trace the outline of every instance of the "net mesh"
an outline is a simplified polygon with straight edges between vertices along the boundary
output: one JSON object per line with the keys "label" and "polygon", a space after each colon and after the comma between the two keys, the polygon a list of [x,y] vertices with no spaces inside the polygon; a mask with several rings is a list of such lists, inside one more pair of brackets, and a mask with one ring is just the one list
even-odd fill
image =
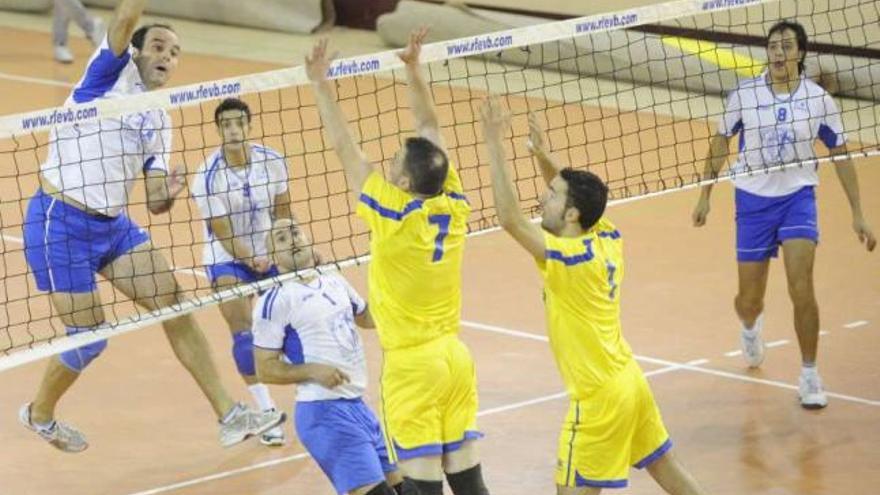
{"label": "net mesh", "polygon": [[[702,2],[684,1],[427,45],[422,54],[452,164],[459,170],[472,209],[471,233],[495,227],[486,153],[481,144],[477,110],[487,93],[502,95],[514,118],[506,143],[523,209],[532,213],[543,189],[542,179],[526,145],[528,112],[536,112],[546,128],[549,148],[561,162],[593,171],[606,180],[615,202],[698,186],[709,141],[722,110],[721,94],[765,69],[765,30],[783,17],[803,23],[812,41],[806,62],[808,75],[835,94],[848,135],[851,157],[877,153],[880,88],[880,5],[872,0],[796,2],[720,0]],[[37,188],[39,167],[52,143],[48,131],[51,126],[164,108],[169,113],[173,145],[170,163],[184,163],[190,177],[221,144],[212,118],[222,96],[242,96],[253,112],[251,140],[281,153],[287,164],[292,212],[330,263],[339,266],[361,262],[368,257],[368,233],[357,218],[338,159],[325,137],[313,96],[300,67],[155,92],[126,101],[48,110],[0,118],[0,213],[3,263],[0,267],[0,367],[10,367],[104,336],[133,330],[186,311],[259,289],[259,284],[214,294],[201,266],[205,239],[199,210],[191,198],[181,198],[169,214],[154,216],[147,212],[143,187],[136,187],[126,213],[149,232],[153,243],[172,266],[187,302],[161,311],[146,311],[98,276],[106,324],[96,334],[67,338],[46,294],[37,290],[24,258],[22,228],[29,199]],[[340,61],[332,69],[340,103],[370,162],[384,167],[413,129],[404,79],[393,53],[386,53]]]}

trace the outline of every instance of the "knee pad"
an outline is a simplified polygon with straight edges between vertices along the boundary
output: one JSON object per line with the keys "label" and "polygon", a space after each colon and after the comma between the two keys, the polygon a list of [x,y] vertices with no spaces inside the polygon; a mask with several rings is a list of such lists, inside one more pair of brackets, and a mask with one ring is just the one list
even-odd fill
{"label": "knee pad", "polygon": [[443,481],[421,480],[413,479],[412,482],[419,491],[415,492],[421,495],[443,495]]}
{"label": "knee pad", "polygon": [[256,374],[253,350],[253,335],[251,331],[246,330],[238,332],[233,335],[233,342],[232,353],[238,370],[241,375],[252,376]]}
{"label": "knee pad", "polygon": [[475,466],[462,472],[447,474],[446,477],[449,485],[455,495],[489,495],[488,489],[485,486],[481,470],[481,464]]}
{"label": "knee pad", "polygon": [[383,481],[371,489],[366,495],[396,495],[395,491],[384,481]]}
{"label": "knee pad", "polygon": [[403,482],[393,487],[397,495],[421,495],[418,487],[412,479],[404,476]]}
{"label": "knee pad", "polygon": [[[59,356],[59,361],[68,368],[75,372],[80,373],[107,348],[107,340],[101,340],[96,342],[82,346],[78,348],[63,352]],[[66,334],[71,335],[91,329],[77,329],[69,328]]]}

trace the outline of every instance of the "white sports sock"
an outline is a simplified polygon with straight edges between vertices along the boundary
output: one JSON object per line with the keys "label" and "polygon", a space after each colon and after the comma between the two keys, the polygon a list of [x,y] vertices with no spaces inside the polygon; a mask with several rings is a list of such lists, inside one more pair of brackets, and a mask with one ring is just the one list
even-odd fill
{"label": "white sports sock", "polygon": [[802,363],[802,376],[818,376],[818,371],[817,367],[815,363]]}
{"label": "white sports sock", "polygon": [[751,328],[746,327],[744,323],[742,325],[742,331],[746,334],[751,336],[756,334],[760,332],[762,328],[763,322],[763,313],[759,314]]}
{"label": "white sports sock", "polygon": [[263,411],[274,409],[276,408],[275,404],[269,393],[269,391],[266,385],[258,382],[257,384],[249,385],[248,388],[252,395],[258,408]]}

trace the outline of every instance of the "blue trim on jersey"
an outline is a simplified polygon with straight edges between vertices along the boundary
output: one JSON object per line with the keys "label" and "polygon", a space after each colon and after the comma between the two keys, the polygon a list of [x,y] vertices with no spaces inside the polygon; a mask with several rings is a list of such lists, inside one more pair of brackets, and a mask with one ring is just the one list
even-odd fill
{"label": "blue trim on jersey", "polygon": [[561,251],[549,249],[545,250],[545,259],[559,261],[563,263],[567,266],[571,266],[590,261],[595,257],[592,248],[592,239],[584,239],[585,252],[580,254],[569,256],[564,255]]}
{"label": "blue trim on jersey", "polygon": [[421,208],[423,204],[423,200],[417,199],[411,201],[406,205],[402,211],[398,211],[387,208],[383,206],[375,199],[365,193],[361,193],[359,200],[367,206],[379,213],[380,216],[397,221],[401,221],[407,215],[412,212]]}
{"label": "blue trim on jersey", "polygon": [[207,195],[214,194],[211,190],[211,186],[213,182],[213,177],[216,172],[219,168],[218,166],[220,161],[222,157],[222,153],[218,152],[216,158],[208,168],[206,175],[205,182],[205,190]]}
{"label": "blue trim on jersey", "polygon": [[452,198],[458,200],[468,201],[466,195],[455,192],[449,192],[446,194]]}
{"label": "blue trim on jersey", "polygon": [[739,119],[730,131],[730,136],[736,135],[738,133],[743,130],[743,123],[742,119]]}
{"label": "blue trim on jersey", "polygon": [[609,238],[613,240],[618,240],[621,236],[620,231],[616,229],[612,231],[602,231],[598,233],[598,236],[604,238]]}
{"label": "blue trim on jersey", "polygon": [[672,448],[672,444],[671,439],[667,439],[664,443],[653,452],[640,461],[633,466],[639,469],[643,469],[647,467],[658,459],[668,451]]}
{"label": "blue trim on jersey", "polygon": [[109,91],[117,82],[121,73],[131,58],[128,50],[118,57],[109,49],[101,49],[97,56],[90,62],[81,84],[75,88],[72,95],[74,102],[79,103],[85,103],[101,97]]}
{"label": "blue trim on jersey", "polygon": [[598,488],[626,488],[628,484],[628,479],[608,480],[591,480],[582,477],[579,473],[575,472],[575,486],[580,487],[585,487],[583,486]]}
{"label": "blue trim on jersey", "polygon": [[823,123],[824,124],[820,124],[818,131],[818,136],[821,141],[830,149],[838,146],[838,134],[830,128],[830,127]]}
{"label": "blue trim on jersey", "polygon": [[267,156],[280,160],[284,160],[284,157],[273,149],[262,146],[261,145],[251,144],[252,149],[262,153]]}
{"label": "blue trim on jersey", "polygon": [[150,156],[144,163],[143,167],[143,171],[144,173],[149,172],[152,168],[152,166],[155,161],[156,157],[154,156]]}
{"label": "blue trim on jersey", "polygon": [[285,355],[292,364],[305,364],[302,342],[295,328],[289,324],[284,327],[285,333],[283,347],[283,351]]}
{"label": "blue trim on jersey", "polygon": [[271,308],[275,298],[281,286],[274,286],[265,297],[263,306],[262,311],[262,318],[268,320],[271,316]]}
{"label": "blue trim on jersey", "polygon": [[742,152],[745,148],[745,134],[746,133],[742,132],[739,135],[738,148],[738,152]]}

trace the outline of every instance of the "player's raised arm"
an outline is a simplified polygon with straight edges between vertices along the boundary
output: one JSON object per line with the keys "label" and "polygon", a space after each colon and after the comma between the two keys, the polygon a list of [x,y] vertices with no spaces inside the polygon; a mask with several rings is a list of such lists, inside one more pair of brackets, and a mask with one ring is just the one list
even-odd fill
{"label": "player's raised arm", "polygon": [[115,13],[114,18],[109,27],[107,35],[110,48],[116,56],[120,56],[128,49],[132,35],[136,28],[139,22],[147,0],[122,0],[117,7]]}
{"label": "player's raised arm", "polygon": [[328,41],[324,39],[316,43],[310,55],[306,57],[305,64],[308,77],[312,81],[316,96],[317,105],[327,134],[334,148],[342,163],[343,169],[353,194],[357,197],[360,193],[363,185],[373,170],[351,132],[346,119],[337,101],[334,86],[327,78],[332,57],[327,54]]}
{"label": "player's raised arm", "polygon": [[405,64],[408,84],[410,105],[415,119],[415,124],[418,135],[430,140],[439,147],[445,150],[431,91],[422,73],[419,60],[423,43],[428,33],[428,27],[423,27],[412,32],[406,48],[397,55]]}
{"label": "player's raised arm", "polygon": [[526,145],[533,155],[537,158],[545,183],[549,185],[563,167],[554,160],[547,149],[544,139],[544,131],[539,122],[536,114],[531,112],[528,114],[529,128],[529,137]]}
{"label": "player's raised arm", "polygon": [[489,98],[484,103],[481,109],[481,116],[484,137],[489,154],[494,202],[501,226],[520,244],[536,258],[543,258],[545,250],[543,234],[540,228],[529,221],[521,211],[518,198],[514,188],[514,182],[509,178],[502,142],[502,138],[509,125],[509,114],[501,105],[500,101],[495,98]]}

